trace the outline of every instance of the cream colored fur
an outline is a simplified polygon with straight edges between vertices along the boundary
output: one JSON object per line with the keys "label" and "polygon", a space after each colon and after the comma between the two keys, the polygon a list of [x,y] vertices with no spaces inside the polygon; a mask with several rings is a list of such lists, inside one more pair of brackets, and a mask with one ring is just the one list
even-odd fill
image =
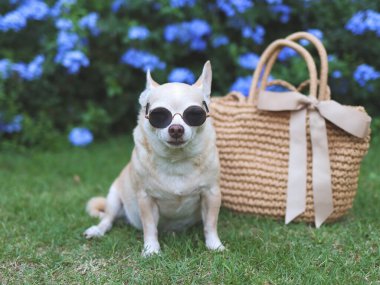
{"label": "cream colored fur", "polygon": [[87,213],[92,217],[102,218],[104,215],[106,204],[106,199],[103,197],[92,197],[88,202],[86,208]]}
{"label": "cream colored fur", "polygon": [[151,110],[157,107],[164,107],[170,110],[173,114],[178,113],[182,114],[185,109],[192,105],[202,106],[202,101],[210,102],[211,82],[211,66],[208,61],[204,67],[200,78],[193,86],[181,83],[170,83],[159,85],[147,74],[147,87],[140,97],[141,111],[138,118],[138,124],[133,133],[135,145],[130,162],[123,170],[111,187],[107,198],[93,198],[88,202],[87,211],[92,216],[97,216],[101,218],[100,223],[87,229],[84,234],[88,238],[103,236],[110,229],[115,218],[125,215],[130,224],[139,229],[143,229],[144,239],[143,255],[146,256],[160,252],[160,247],[157,236],[158,230],[180,230],[203,220],[206,247],[212,250],[223,250],[224,248],[217,234],[217,223],[221,199],[219,187],[219,162],[215,139],[215,132],[209,117],[201,127],[191,127],[186,124],[179,115],[174,116],[172,124],[179,124],[184,127],[183,144],[179,146],[170,145],[171,138],[167,128],[161,129],[154,129],[145,117],[145,106],[149,102]]}

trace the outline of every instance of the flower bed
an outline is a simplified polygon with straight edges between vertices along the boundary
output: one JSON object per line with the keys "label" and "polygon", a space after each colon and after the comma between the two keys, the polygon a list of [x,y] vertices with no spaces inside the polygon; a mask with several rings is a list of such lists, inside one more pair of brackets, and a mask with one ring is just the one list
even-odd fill
{"label": "flower bed", "polygon": [[[378,45],[380,31],[380,2],[367,0],[353,2],[349,0],[323,2],[310,0],[300,1],[270,0],[253,1],[219,0],[211,1],[189,0],[133,1],[27,0],[8,0],[0,2],[0,114],[0,145],[12,144],[50,148],[77,127],[84,128],[96,139],[115,133],[128,132],[134,125],[138,107],[137,99],[145,84],[144,72],[149,69],[158,82],[179,81],[191,84],[198,75],[204,62],[210,58],[214,73],[213,94],[224,94],[233,88],[247,94],[252,72],[255,68],[260,54],[267,44],[273,40],[298,30],[307,30],[322,40],[330,53],[330,85],[336,100],[346,103],[364,105],[372,115],[380,115],[380,104],[376,92],[380,86],[380,59]],[[275,67],[272,78],[283,78],[297,84],[305,79],[303,63],[292,49],[284,49],[279,56],[285,67]],[[301,45],[308,46],[308,41],[301,41]]]}

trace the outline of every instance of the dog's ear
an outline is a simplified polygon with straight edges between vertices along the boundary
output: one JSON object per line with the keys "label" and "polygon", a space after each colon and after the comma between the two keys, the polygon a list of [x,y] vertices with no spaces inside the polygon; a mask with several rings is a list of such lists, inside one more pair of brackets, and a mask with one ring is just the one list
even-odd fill
{"label": "dog's ear", "polygon": [[146,75],[146,88],[148,89],[152,89],[159,86],[159,84],[155,81],[152,79],[149,68]]}
{"label": "dog's ear", "polygon": [[211,65],[210,61],[207,61],[204,66],[203,69],[201,76],[199,78],[193,85],[199,88],[201,88],[204,95],[204,99],[208,105],[210,101],[211,88],[212,76],[212,72]]}
{"label": "dog's ear", "polygon": [[150,70],[148,70],[146,74],[146,88],[141,94],[139,100],[140,105],[144,107],[145,107],[148,102],[149,96],[151,92],[151,90],[159,86],[159,84],[152,79],[150,72]]}

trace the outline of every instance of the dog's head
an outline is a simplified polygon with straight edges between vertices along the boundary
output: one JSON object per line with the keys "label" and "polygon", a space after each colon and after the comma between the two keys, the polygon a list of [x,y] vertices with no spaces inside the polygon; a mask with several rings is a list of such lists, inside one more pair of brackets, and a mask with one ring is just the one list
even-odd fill
{"label": "dog's head", "polygon": [[210,102],[211,85],[212,77],[211,65],[209,61],[204,65],[202,74],[198,80],[192,85],[181,83],[168,83],[160,85],[152,79],[149,70],[147,73],[147,83],[145,91],[140,96],[139,101],[142,107],[144,114],[144,119],[143,126],[153,144],[157,142],[164,147],[171,148],[182,148],[194,140],[196,136],[204,130],[204,126],[208,123],[208,106]]}

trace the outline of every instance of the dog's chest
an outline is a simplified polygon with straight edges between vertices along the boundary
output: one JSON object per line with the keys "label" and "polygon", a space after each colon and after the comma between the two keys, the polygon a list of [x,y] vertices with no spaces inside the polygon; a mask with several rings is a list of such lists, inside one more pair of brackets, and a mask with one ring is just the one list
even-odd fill
{"label": "dog's chest", "polygon": [[[207,190],[206,184],[207,180],[206,176],[199,171],[190,166],[189,169],[182,165],[177,168],[156,173],[158,174],[158,179],[152,179],[147,191],[150,196],[154,197],[160,212],[160,216],[175,220],[192,218],[190,220],[199,219],[201,192]],[[187,172],[190,168],[192,171]]]}
{"label": "dog's chest", "polygon": [[168,163],[162,163],[160,168],[156,170],[155,174],[147,179],[147,192],[152,196],[159,199],[176,199],[181,196],[186,196],[199,195],[202,191],[206,189],[209,183],[208,175],[199,168],[195,167],[193,163],[189,162],[189,163],[174,164]]}
{"label": "dog's chest", "polygon": [[199,216],[201,204],[200,200],[201,200],[199,193],[198,195],[180,196],[174,196],[170,198],[159,198],[155,200],[159,208],[160,216],[172,220],[189,219],[192,220],[201,218]]}

